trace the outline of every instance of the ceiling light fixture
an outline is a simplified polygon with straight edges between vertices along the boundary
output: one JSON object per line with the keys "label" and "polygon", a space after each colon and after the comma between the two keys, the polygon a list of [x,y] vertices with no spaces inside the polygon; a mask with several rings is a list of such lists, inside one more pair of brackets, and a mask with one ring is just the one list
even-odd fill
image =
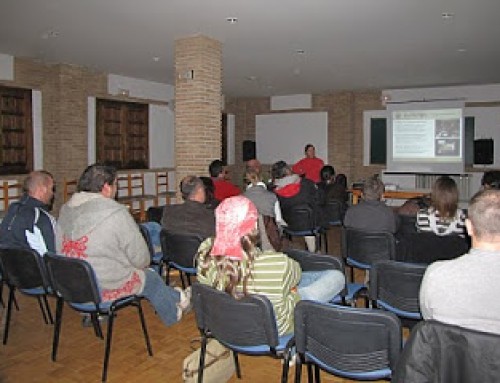
{"label": "ceiling light fixture", "polygon": [[236,17],[227,17],[226,20],[228,23],[233,25],[237,23],[238,22],[238,18]]}
{"label": "ceiling light fixture", "polygon": [[59,35],[60,34],[59,31],[55,30],[49,30],[43,33],[42,32],[41,38],[44,39],[57,38]]}
{"label": "ceiling light fixture", "polygon": [[154,56],[153,59],[154,62],[159,62],[160,60],[161,59],[157,56]]}
{"label": "ceiling light fixture", "polygon": [[452,20],[454,17],[454,13],[450,12],[443,12],[441,15],[443,20],[448,21],[448,20]]}
{"label": "ceiling light fixture", "polygon": [[257,77],[253,75],[249,76],[248,76],[245,78],[249,81],[256,81],[257,79]]}
{"label": "ceiling light fixture", "polygon": [[299,55],[303,55],[305,54],[305,50],[301,49],[297,49],[296,48],[295,53]]}

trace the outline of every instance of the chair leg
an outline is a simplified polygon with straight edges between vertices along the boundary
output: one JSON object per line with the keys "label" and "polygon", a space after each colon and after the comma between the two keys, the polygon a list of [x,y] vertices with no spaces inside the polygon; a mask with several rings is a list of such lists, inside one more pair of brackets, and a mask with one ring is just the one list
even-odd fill
{"label": "chair leg", "polygon": [[49,321],[50,324],[54,324],[54,322],[50,307],[48,302],[47,295],[43,295],[43,299],[45,307],[45,308]]}
{"label": "chair leg", "polygon": [[307,367],[308,383],[313,383],[313,372],[312,367],[313,367],[311,363],[309,363],[308,362]]}
{"label": "chair leg", "polygon": [[320,383],[320,369],[318,365],[315,365],[315,381],[316,383]]}
{"label": "chair leg", "polygon": [[115,313],[112,309],[109,313],[108,326],[107,331],[106,342],[104,359],[102,375],[102,382],[105,382],[107,378],[107,371],[109,362],[109,358],[111,349],[112,336],[114,317],[115,317]]}
{"label": "chair leg", "polygon": [[104,339],[102,331],[102,329],[99,322],[97,313],[95,312],[94,312],[90,314],[91,320],[94,330],[95,335],[101,339]]}
{"label": "chair leg", "polygon": [[168,264],[168,262],[165,267],[166,267],[166,271],[165,282],[168,287],[170,284],[170,272],[171,268]]}
{"label": "chair leg", "polygon": [[297,357],[295,369],[295,383],[299,383],[301,382],[302,368],[302,359],[301,355],[297,355]]}
{"label": "chair leg", "polygon": [[240,379],[242,378],[241,372],[241,368],[239,362],[238,353],[233,351],[233,357],[235,365],[236,373],[236,374],[239,380]]}
{"label": "chair leg", "polygon": [[37,300],[44,320],[45,324],[49,324],[49,323],[46,312],[45,311],[42,301],[42,297],[41,296],[37,296]]}
{"label": "chair leg", "polygon": [[4,327],[3,343],[4,345],[7,343],[9,331],[11,315],[12,308],[12,304],[14,299],[14,293],[15,289],[16,288],[9,286],[9,297],[7,305],[7,310],[6,319]]}
{"label": "chair leg", "polygon": [[56,317],[55,322],[53,339],[52,352],[52,361],[56,361],[58,346],[61,327],[62,322],[62,318],[63,306],[64,302],[62,298],[58,298],[56,304]]}
{"label": "chair leg", "polygon": [[2,281],[0,281],[0,305],[3,307],[5,307],[5,304],[3,298],[3,290],[4,282]]}
{"label": "chair leg", "polygon": [[186,290],[186,286],[184,278],[184,274],[183,272],[179,270],[179,275],[181,282],[183,291],[185,288]]}
{"label": "chair leg", "polygon": [[289,367],[290,357],[290,353],[291,352],[287,351],[284,356],[283,363],[282,374],[281,381],[282,383],[286,383],[288,380]]}
{"label": "chair leg", "polygon": [[199,367],[198,370],[198,383],[202,383],[203,381],[203,376],[205,360],[206,349],[207,343],[207,339],[206,335],[203,335],[202,338],[200,353]]}
{"label": "chair leg", "polygon": [[192,284],[191,279],[191,275],[188,273],[186,273],[187,278],[188,286],[191,286]]}
{"label": "chair leg", "polygon": [[153,354],[152,349],[150,341],[145,320],[143,313],[141,302],[139,299],[136,304],[138,311],[144,336],[146,343],[148,353],[151,357]]}

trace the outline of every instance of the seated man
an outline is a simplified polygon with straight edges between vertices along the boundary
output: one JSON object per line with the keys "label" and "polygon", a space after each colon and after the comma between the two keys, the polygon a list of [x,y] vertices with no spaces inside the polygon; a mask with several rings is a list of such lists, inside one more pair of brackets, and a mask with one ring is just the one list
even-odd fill
{"label": "seated man", "polygon": [[150,255],[146,244],[136,224],[126,206],[114,201],[117,190],[117,176],[115,168],[96,164],[88,167],[80,177],[77,187],[78,192],[72,195],[71,199],[61,208],[56,233],[56,242],[58,253],[71,257],[83,259],[89,262],[93,268],[101,290],[102,300],[108,301],[132,294],[142,295],[153,305],[159,317],[165,325],[169,326],[180,320],[183,310],[189,306],[189,298],[182,292],[165,285],[159,274],[148,268],[150,261]]}
{"label": "seated man", "polygon": [[229,181],[228,172],[226,167],[224,163],[220,160],[213,160],[209,167],[209,172],[214,184],[215,191],[214,192],[214,196],[220,203],[226,198],[238,195],[241,193],[240,189]]}
{"label": "seated man", "polygon": [[204,239],[215,235],[215,219],[214,210],[205,204],[206,195],[204,185],[201,179],[195,176],[187,176],[180,182],[180,189],[184,203],[175,205],[166,205],[163,210],[162,225],[167,231],[182,234],[195,234],[199,235]]}
{"label": "seated man", "polygon": [[500,190],[489,189],[478,193],[473,197],[469,205],[466,223],[467,230],[472,240],[472,248],[467,254],[452,260],[435,262],[428,267],[422,282],[420,292],[420,307],[424,319],[434,319],[442,322],[480,331],[500,334],[500,307],[493,298],[500,292]]}
{"label": "seated man", "polygon": [[384,190],[384,184],[377,176],[373,176],[364,182],[362,193],[362,200],[359,204],[349,207],[344,218],[344,226],[351,228],[369,231],[385,232],[396,233],[398,228],[399,220],[393,209],[388,206],[381,200]]}
{"label": "seated man", "polygon": [[0,246],[6,248],[12,248],[35,249],[40,255],[44,255],[47,251],[55,252],[54,230],[55,224],[55,218],[49,213],[54,197],[54,181],[52,176],[49,172],[43,171],[35,171],[30,173],[24,182],[23,188],[25,193],[20,200],[11,204],[0,226]]}

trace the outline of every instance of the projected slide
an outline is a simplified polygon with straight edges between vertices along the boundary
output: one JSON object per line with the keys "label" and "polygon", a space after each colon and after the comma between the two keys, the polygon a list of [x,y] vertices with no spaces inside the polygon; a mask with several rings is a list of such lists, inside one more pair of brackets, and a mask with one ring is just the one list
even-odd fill
{"label": "projected slide", "polygon": [[462,134],[461,125],[462,109],[440,109],[438,110],[422,110],[394,111],[393,116],[392,147],[393,161],[410,161],[417,160],[425,162],[462,162],[462,147],[461,140]]}

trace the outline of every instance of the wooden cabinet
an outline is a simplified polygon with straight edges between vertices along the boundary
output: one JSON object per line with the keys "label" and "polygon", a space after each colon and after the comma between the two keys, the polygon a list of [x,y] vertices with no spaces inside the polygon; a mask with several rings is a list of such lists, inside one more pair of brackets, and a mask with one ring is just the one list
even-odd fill
{"label": "wooden cabinet", "polygon": [[119,169],[143,169],[148,168],[149,151],[148,142],[148,104],[143,104],[97,99],[97,125],[96,129],[97,139],[97,161],[103,163],[114,166]]}
{"label": "wooden cabinet", "polygon": [[32,170],[33,154],[33,134],[32,121],[31,90],[4,87],[0,87],[0,174],[18,174],[27,173]]}

